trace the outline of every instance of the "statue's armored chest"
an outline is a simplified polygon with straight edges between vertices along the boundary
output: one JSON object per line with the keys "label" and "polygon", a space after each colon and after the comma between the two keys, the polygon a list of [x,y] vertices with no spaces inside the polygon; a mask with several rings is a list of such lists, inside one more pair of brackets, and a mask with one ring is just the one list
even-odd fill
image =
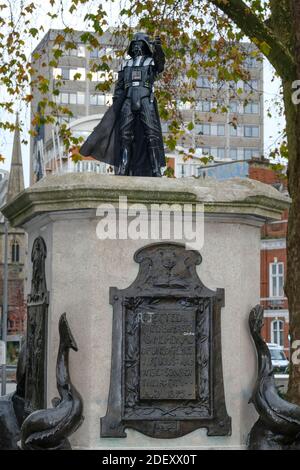
{"label": "statue's armored chest", "polygon": [[124,69],[124,77],[125,83],[139,82],[143,82],[143,83],[149,80],[149,76],[151,76],[150,67],[152,66],[126,66]]}
{"label": "statue's armored chest", "polygon": [[141,68],[133,67],[131,71],[131,77],[132,81],[141,81],[143,77],[143,74]]}

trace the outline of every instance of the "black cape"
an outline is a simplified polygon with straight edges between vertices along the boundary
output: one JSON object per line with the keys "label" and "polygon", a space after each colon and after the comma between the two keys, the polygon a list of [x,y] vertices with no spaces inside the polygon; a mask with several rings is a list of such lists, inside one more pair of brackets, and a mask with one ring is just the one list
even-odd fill
{"label": "black cape", "polygon": [[[83,156],[91,156],[100,161],[118,168],[121,162],[120,145],[120,113],[125,97],[125,93],[118,97],[104,115],[103,118],[80,148],[79,153]],[[137,119],[135,128],[132,157],[130,167],[130,174],[136,176],[152,176],[152,168],[150,164],[150,160],[147,153],[147,146],[141,122]],[[160,122],[156,100],[154,98],[156,117],[160,130],[159,153],[159,162],[161,167],[166,166],[165,155]]]}

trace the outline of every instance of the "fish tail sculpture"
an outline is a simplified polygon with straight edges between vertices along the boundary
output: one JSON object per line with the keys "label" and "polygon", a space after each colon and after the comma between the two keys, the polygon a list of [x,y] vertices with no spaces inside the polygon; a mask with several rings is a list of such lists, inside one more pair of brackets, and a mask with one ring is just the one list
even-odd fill
{"label": "fish tail sculpture", "polygon": [[262,306],[258,305],[251,310],[249,317],[249,324],[251,335],[254,341],[257,353],[258,363],[258,374],[255,386],[250,401],[254,405],[259,416],[258,420],[254,425],[250,432],[248,440],[248,448],[252,450],[267,450],[276,449],[281,450],[300,449],[300,408],[298,405],[288,402],[279,396],[275,382],[270,352],[267,345],[261,335],[261,329],[263,325],[263,317],[264,311]]}
{"label": "fish tail sculpture", "polygon": [[83,403],[82,398],[72,383],[69,374],[69,353],[70,349],[77,351],[77,345],[73,336],[66,318],[65,312],[60,318],[59,323],[59,329],[60,341],[58,353],[56,370],[57,386],[60,398],[55,398],[52,402],[53,408],[34,411],[24,421],[21,428],[21,448],[25,450],[55,450],[70,449],[71,447],[67,437],[74,433],[82,423],[83,419]]}

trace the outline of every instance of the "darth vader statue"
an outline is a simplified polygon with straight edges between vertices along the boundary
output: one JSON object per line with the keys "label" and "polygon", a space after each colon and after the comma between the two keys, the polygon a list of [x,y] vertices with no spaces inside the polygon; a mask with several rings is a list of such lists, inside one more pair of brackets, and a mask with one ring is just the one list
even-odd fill
{"label": "darth vader statue", "polygon": [[152,176],[157,177],[161,176],[161,168],[166,166],[162,133],[156,100],[154,96],[154,83],[158,76],[164,69],[165,58],[159,36],[153,42],[143,33],[136,33],[129,46],[128,55],[131,57],[123,61],[119,71],[113,99],[113,104],[105,114],[101,121],[81,147],[80,154],[84,156],[91,156],[115,167],[115,173],[119,175],[146,176]]}

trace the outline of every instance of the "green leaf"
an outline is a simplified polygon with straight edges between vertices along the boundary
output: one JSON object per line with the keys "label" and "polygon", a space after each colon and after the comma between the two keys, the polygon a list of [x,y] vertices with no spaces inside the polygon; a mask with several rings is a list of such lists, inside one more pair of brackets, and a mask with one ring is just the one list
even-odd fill
{"label": "green leaf", "polygon": [[34,28],[30,28],[29,31],[30,34],[34,37],[38,35],[38,29]]}
{"label": "green leaf", "polygon": [[268,56],[270,54],[271,48],[266,42],[262,42],[261,44],[260,42],[260,48],[265,55]]}

